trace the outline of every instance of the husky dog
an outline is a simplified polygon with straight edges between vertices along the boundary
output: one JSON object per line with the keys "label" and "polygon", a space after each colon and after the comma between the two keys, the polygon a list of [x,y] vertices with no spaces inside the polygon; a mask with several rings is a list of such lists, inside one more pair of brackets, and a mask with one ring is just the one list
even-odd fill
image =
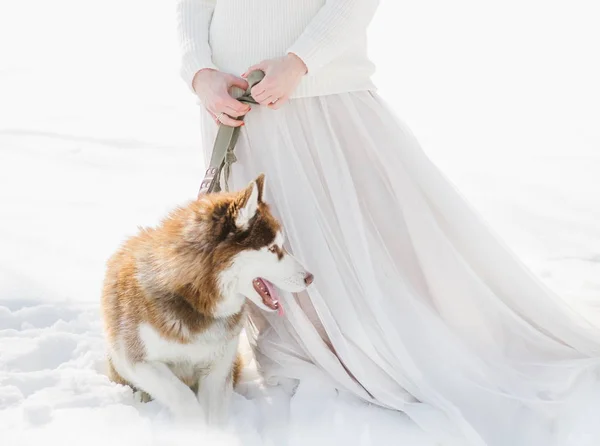
{"label": "husky dog", "polygon": [[246,318],[246,297],[264,311],[283,313],[283,306],[277,294],[277,288],[290,292],[300,292],[313,282],[313,276],[283,248],[284,236],[281,227],[263,200],[264,178],[262,174],[246,188],[240,192],[208,194],[172,212],[155,228],[141,228],[138,234],[128,239],[108,261],[102,296],[102,310],[108,346],[109,377],[115,382],[128,385],[167,406],[176,417],[219,425],[226,421],[232,389],[240,375],[241,363],[238,354],[238,341]]}

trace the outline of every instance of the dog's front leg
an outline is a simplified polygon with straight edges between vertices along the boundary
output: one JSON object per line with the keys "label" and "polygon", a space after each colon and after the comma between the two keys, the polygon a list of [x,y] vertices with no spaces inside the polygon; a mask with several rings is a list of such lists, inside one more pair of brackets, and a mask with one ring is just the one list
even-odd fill
{"label": "dog's front leg", "polygon": [[206,375],[200,380],[198,388],[198,399],[207,415],[207,422],[211,425],[221,426],[227,423],[229,412],[229,406],[233,390],[233,378],[232,371],[237,352],[238,343],[237,339],[230,342],[225,349],[223,356],[216,361]]}
{"label": "dog's front leg", "polygon": [[150,394],[153,398],[169,408],[174,415],[179,419],[202,423],[205,417],[204,413],[193,391],[177,377],[167,365],[160,362],[139,362],[127,367],[127,377],[134,386]]}

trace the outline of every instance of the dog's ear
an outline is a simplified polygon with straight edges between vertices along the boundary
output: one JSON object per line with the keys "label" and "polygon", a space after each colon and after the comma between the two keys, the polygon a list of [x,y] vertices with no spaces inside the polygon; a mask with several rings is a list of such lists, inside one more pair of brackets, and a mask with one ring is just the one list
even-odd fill
{"label": "dog's ear", "polygon": [[265,180],[265,174],[261,174],[256,178],[255,182],[258,188],[258,201],[259,203],[263,203]]}
{"label": "dog's ear", "polygon": [[255,215],[258,210],[259,198],[262,193],[262,190],[257,181],[253,181],[246,189],[241,192],[239,197],[235,204],[236,208],[234,213],[235,217],[235,223],[238,228],[245,229],[250,221]]}

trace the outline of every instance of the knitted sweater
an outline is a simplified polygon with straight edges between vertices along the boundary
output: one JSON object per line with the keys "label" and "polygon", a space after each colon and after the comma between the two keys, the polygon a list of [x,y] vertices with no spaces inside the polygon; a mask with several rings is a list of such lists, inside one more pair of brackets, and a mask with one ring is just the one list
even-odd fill
{"label": "knitted sweater", "polygon": [[250,66],[263,60],[294,53],[304,61],[308,71],[291,97],[319,96],[344,92],[375,89],[371,79],[375,69],[367,54],[366,30],[376,11],[379,0],[177,0],[178,24],[178,33],[182,54],[181,74],[187,85],[191,87],[193,77],[200,69],[210,67],[239,76]]}

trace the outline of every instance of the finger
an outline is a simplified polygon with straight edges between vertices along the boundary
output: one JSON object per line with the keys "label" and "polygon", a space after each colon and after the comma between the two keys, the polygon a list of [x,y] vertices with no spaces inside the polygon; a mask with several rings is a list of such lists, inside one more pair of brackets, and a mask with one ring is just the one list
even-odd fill
{"label": "finger", "polygon": [[[240,117],[246,115],[251,109],[249,106],[240,112],[238,109],[234,109],[230,107],[225,107],[224,112],[230,116],[234,118]],[[246,105],[245,103],[244,106]]]}
{"label": "finger", "polygon": [[252,97],[258,102],[260,102],[270,96],[276,96],[275,92],[272,89],[263,87],[258,88],[258,86],[252,88],[251,93]]}
{"label": "finger", "polygon": [[218,124],[219,122],[217,118],[217,117],[216,113],[212,111],[209,107],[205,107],[206,112],[210,115],[213,120]]}
{"label": "finger", "polygon": [[240,120],[237,120],[225,114],[221,114],[220,116],[219,114],[219,120],[222,124],[233,127],[238,127],[244,125],[244,122]]}
{"label": "finger", "polygon": [[218,121],[217,115],[209,110],[208,111],[215,123],[220,124],[219,119]]}
{"label": "finger", "polygon": [[289,97],[290,96],[284,96],[280,98],[277,101],[271,104],[268,104],[268,107],[272,109],[276,110],[280,108],[288,101]]}
{"label": "finger", "polygon": [[250,110],[250,106],[237,100],[233,98],[228,94],[224,93],[226,94],[221,94],[215,102],[213,109],[217,111],[222,111],[235,116],[240,116],[246,114]]}
{"label": "finger", "polygon": [[264,99],[260,101],[258,101],[260,105],[268,106],[278,100],[277,96],[273,95],[269,95]]}
{"label": "finger", "polygon": [[211,114],[215,117],[215,121],[219,124],[223,123],[223,124],[235,126],[240,125],[244,121],[237,119],[233,118],[227,114],[227,112],[214,109],[208,109]]}
{"label": "finger", "polygon": [[261,70],[265,73],[268,65],[268,60],[264,60],[259,63],[254,65],[253,65],[246,70],[241,76],[244,78],[248,76],[250,72],[257,70]]}
{"label": "finger", "polygon": [[240,88],[245,91],[248,87],[249,86],[247,81],[243,78],[232,75],[228,75],[227,80],[227,84],[228,88],[232,87],[233,86]]}
{"label": "finger", "polygon": [[255,100],[258,95],[264,94],[268,89],[268,84],[263,84],[262,82],[253,86],[250,92],[251,95]]}
{"label": "finger", "polygon": [[279,98],[280,95],[277,94],[271,91],[265,91],[265,92],[252,97],[261,105],[266,105],[274,101]]}
{"label": "finger", "polygon": [[252,87],[251,92],[255,91],[258,93],[261,91],[272,89],[276,88],[277,84],[276,78],[275,80],[272,75],[266,75],[260,82],[256,84]]}

